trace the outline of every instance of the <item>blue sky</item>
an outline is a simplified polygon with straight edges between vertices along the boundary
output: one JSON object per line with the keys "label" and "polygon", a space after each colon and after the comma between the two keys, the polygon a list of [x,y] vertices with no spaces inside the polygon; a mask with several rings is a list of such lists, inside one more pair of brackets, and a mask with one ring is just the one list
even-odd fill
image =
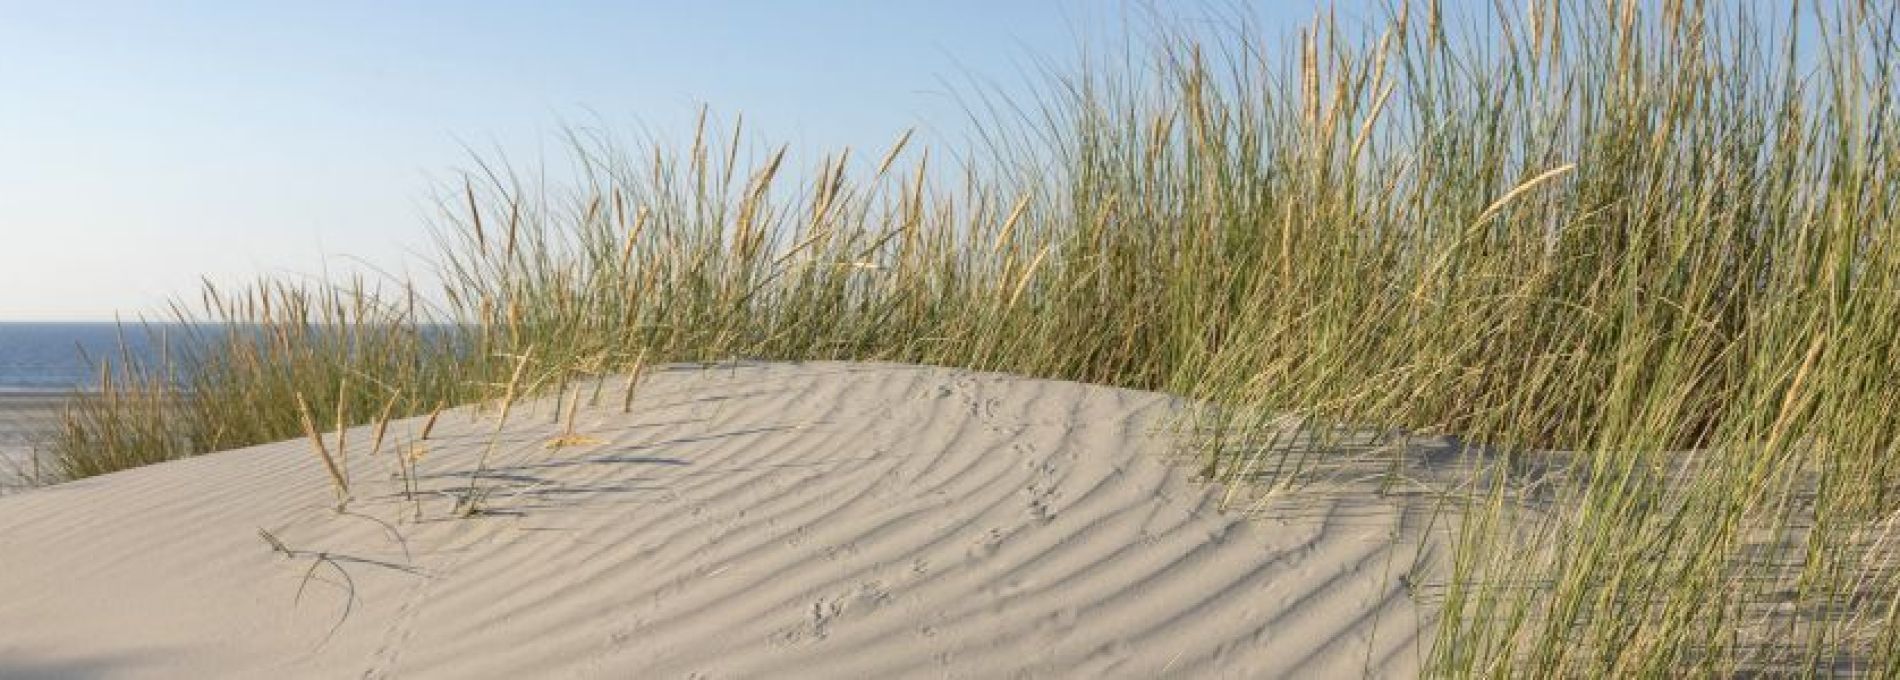
{"label": "blue sky", "polygon": [[[742,112],[758,136],[804,149],[880,148],[909,126],[940,139],[959,130],[961,108],[945,84],[974,77],[1019,87],[1038,61],[1067,62],[1082,40],[1117,40],[1127,4],[1078,0],[532,3],[242,2],[53,3],[0,1],[0,319],[74,320],[153,311],[168,298],[194,297],[201,277],[221,282],[349,269],[353,258],[421,275],[414,253],[427,247],[424,217],[431,184],[469,166],[469,148],[519,163],[562,162],[558,134],[563,124],[598,124],[629,133],[683,134],[702,103],[724,116]],[[1309,0],[1265,3],[1260,15],[1270,31],[1292,30],[1314,11]]]}

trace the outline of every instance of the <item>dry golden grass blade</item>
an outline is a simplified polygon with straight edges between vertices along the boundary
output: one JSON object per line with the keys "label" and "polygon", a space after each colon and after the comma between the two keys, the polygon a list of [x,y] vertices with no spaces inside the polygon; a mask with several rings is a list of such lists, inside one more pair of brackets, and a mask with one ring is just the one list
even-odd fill
{"label": "dry golden grass blade", "polygon": [[580,400],[580,391],[577,386],[572,392],[568,402],[564,417],[564,435],[571,435],[575,432],[576,424],[576,416]]}
{"label": "dry golden grass blade", "polygon": [[1575,163],[1569,163],[1544,172],[1521,183],[1486,207],[1472,223],[1473,227],[1482,224],[1493,218],[1513,201],[1542,184],[1575,170],[1577,166]]}
{"label": "dry golden grass blade", "polygon": [[372,447],[368,453],[369,457],[375,457],[380,450],[385,438],[387,428],[398,400],[398,395],[392,394],[377,418],[374,430]]}
{"label": "dry golden grass blade", "polygon": [[1014,307],[1031,282],[1051,250],[1049,246],[1044,246],[1020,276],[1004,307]]}
{"label": "dry golden grass blade", "polygon": [[425,421],[418,438],[418,441],[427,441],[429,438],[446,404],[438,402]]}
{"label": "dry golden grass blade", "polygon": [[631,414],[632,405],[636,392],[637,385],[645,368],[646,349],[642,349],[640,353],[636,358],[628,375],[623,395],[622,414]]}
{"label": "dry golden grass blade", "polygon": [[336,454],[338,458],[338,467],[344,476],[346,489],[348,478],[348,459],[347,436],[348,419],[347,414],[347,391],[348,379],[339,380],[335,408],[335,418]]}
{"label": "dry golden grass blade", "polygon": [[874,179],[885,175],[906,147],[914,132],[914,127],[905,130],[880,162],[874,174]]}
{"label": "dry golden grass blade", "polygon": [[1009,242],[1014,230],[1029,208],[1032,196],[1025,194],[1019,198],[1009,213],[992,244],[991,250],[992,254],[1000,253]]}
{"label": "dry golden grass blade", "polygon": [[486,250],[486,241],[482,223],[481,213],[472,186],[472,182],[465,181],[464,192],[472,224],[472,229],[478,250]]}
{"label": "dry golden grass blade", "polygon": [[348,501],[349,491],[347,479],[328,449],[317,427],[306,402],[300,392],[295,398],[306,436],[311,440],[314,452],[323,464],[332,482],[339,508]]}

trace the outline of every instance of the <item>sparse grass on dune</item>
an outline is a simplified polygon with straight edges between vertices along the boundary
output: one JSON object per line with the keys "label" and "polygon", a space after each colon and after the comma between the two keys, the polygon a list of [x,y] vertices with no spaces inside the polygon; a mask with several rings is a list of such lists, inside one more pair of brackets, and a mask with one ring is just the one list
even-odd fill
{"label": "sparse grass on dune", "polygon": [[1413,2],[1362,34],[1322,21],[1284,46],[1248,33],[1160,33],[1143,59],[1053,79],[1043,99],[992,114],[958,181],[931,175],[929,153],[902,140],[876,158],[831,157],[801,176],[779,151],[748,153],[742,131],[704,124],[688,147],[632,146],[575,135],[581,182],[564,193],[519,184],[503,167],[484,166],[442,203],[440,310],[352,285],[306,290],[267,282],[177,316],[240,325],[193,344],[168,366],[135,366],[104,377],[104,391],[78,401],[55,448],[55,462],[73,478],[227,447],[304,436],[300,398],[314,422],[386,420],[539,386],[563,390],[658,362],[750,358],[891,360],[977,368],[1175,392],[1222,408],[1205,448],[1208,476],[1244,482],[1267,463],[1242,442],[1264,425],[1233,413],[1454,435],[1518,457],[1567,450],[1574,481],[1538,513],[1524,509],[1505,478],[1467,500],[1430,664],[1439,675],[1650,675],[1767,673],[1900,675],[1900,370],[1900,151],[1893,8],[1872,2],[1825,3],[1792,16],[1812,31],[1790,32],[1784,18],[1694,2],[1551,2],[1464,18]]}
{"label": "sparse grass on dune", "polygon": [[264,281],[253,290],[229,294],[207,287],[199,313],[174,306],[176,316],[194,323],[166,328],[181,337],[166,337],[162,362],[140,365],[128,355],[102,373],[98,389],[73,400],[48,456],[53,467],[72,479],[239,446],[306,436],[299,399],[305,399],[316,424],[347,420],[360,423],[387,411],[405,415],[423,412],[444,401],[462,404],[483,393],[469,382],[461,331],[421,316],[408,295],[400,308],[382,304],[382,297],[362,285],[313,288]]}

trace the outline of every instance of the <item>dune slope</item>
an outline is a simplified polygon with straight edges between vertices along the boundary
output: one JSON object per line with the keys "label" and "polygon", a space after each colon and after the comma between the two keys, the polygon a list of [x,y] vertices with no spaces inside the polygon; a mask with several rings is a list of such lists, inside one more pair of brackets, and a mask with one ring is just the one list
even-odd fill
{"label": "dune slope", "polygon": [[[552,398],[518,405],[497,435],[494,408],[448,411],[417,450],[421,419],[393,422],[378,454],[370,455],[372,427],[352,428],[346,438],[353,499],[342,514],[308,440],[213,454],[0,498],[0,677],[1153,677],[1213,677],[1407,675],[1418,667],[1430,614],[1397,578],[1414,562],[1417,542],[1399,513],[1348,509],[1337,503],[1284,504],[1255,520],[1217,509],[1218,494],[1166,463],[1159,427],[1181,404],[1162,395],[937,368],[851,363],[749,364],[662,367],[645,377],[627,414],[616,385],[586,391],[565,446],[549,447],[567,428]],[[493,441],[489,470],[472,483],[485,497],[476,516],[454,515],[476,461]],[[414,500],[396,473],[398,455],[418,456]]]}

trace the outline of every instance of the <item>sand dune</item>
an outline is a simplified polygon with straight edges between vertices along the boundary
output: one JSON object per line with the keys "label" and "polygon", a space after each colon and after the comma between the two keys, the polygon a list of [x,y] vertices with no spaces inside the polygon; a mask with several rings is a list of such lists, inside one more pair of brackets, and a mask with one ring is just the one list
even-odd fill
{"label": "sand dune", "polygon": [[421,499],[411,504],[392,475],[396,451],[413,442],[421,419],[393,423],[383,453],[369,457],[370,428],[348,432],[354,500],[341,515],[308,441],[293,441],[215,454],[0,498],[0,677],[658,677],[1328,677],[1411,674],[1420,663],[1431,614],[1397,577],[1415,562],[1419,530],[1390,508],[1336,499],[1277,505],[1255,520],[1219,510],[1219,494],[1166,463],[1159,427],[1181,404],[1162,395],[944,369],[876,364],[816,363],[664,367],[645,378],[627,415],[613,386],[578,412],[575,445],[549,450],[562,425],[550,399],[520,407],[496,440],[483,514],[457,519],[454,499],[491,436],[495,414],[465,409],[444,414],[419,463]]}

